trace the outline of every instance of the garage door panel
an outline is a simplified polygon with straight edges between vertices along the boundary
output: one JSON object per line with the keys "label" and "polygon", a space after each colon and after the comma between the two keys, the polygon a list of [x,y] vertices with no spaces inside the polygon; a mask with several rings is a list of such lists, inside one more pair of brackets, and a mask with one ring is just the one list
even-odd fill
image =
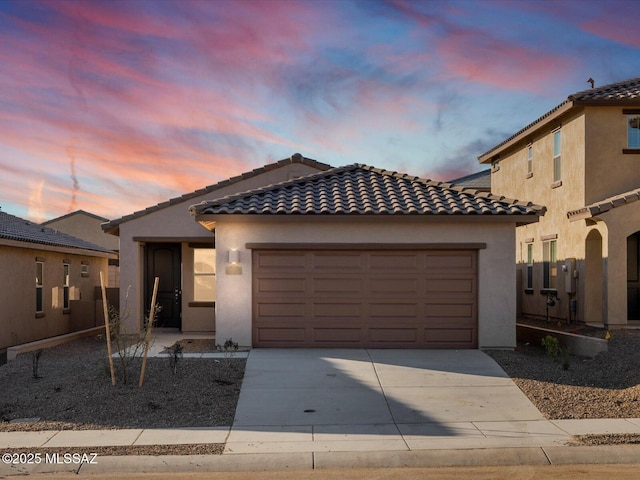
{"label": "garage door panel", "polygon": [[327,295],[326,294],[343,296],[351,294],[360,294],[363,288],[363,280],[359,277],[324,276],[319,278],[313,278],[311,281],[311,294],[314,295]]}
{"label": "garage door panel", "polygon": [[305,318],[306,312],[306,303],[283,303],[279,302],[275,303],[270,303],[262,302],[257,304],[257,314],[258,318],[262,318],[271,317],[275,318],[284,317],[292,317]]}
{"label": "garage door panel", "polygon": [[453,253],[445,252],[438,252],[434,253],[431,253],[426,256],[426,266],[428,269],[449,271],[456,270],[466,270],[475,271],[475,256],[474,252],[457,252]]}
{"label": "garage door panel", "polygon": [[363,315],[363,305],[360,303],[345,303],[334,302],[330,303],[312,303],[312,317],[317,318],[327,317],[329,318],[350,320],[354,318],[361,318]]}
{"label": "garage door panel", "polygon": [[306,281],[305,277],[288,277],[284,278],[272,277],[262,277],[257,280],[255,284],[256,289],[255,293],[259,295],[264,294],[270,294],[297,293],[301,294],[305,292]]}
{"label": "garage door panel", "polygon": [[426,343],[453,344],[468,344],[473,342],[475,330],[470,328],[469,329],[459,328],[460,329],[452,328],[444,328],[440,329],[429,329],[425,330],[425,335]]}
{"label": "garage door panel", "polygon": [[465,318],[468,322],[474,315],[474,304],[470,303],[466,304],[425,304],[425,318]]}
{"label": "garage door panel", "polygon": [[311,255],[312,267],[314,270],[319,272],[328,270],[335,271],[362,271],[364,260],[360,254],[351,252],[323,252]]}
{"label": "garage door panel", "polygon": [[372,272],[381,271],[389,272],[400,271],[418,271],[420,268],[420,261],[419,256],[415,253],[381,252],[383,253],[373,253],[369,254],[369,267]]}
{"label": "garage door panel", "polygon": [[306,257],[303,252],[292,253],[276,251],[271,254],[254,256],[254,269],[256,268],[264,272],[271,270],[272,271],[287,271],[298,270],[302,271],[306,269]]}
{"label": "garage door panel", "polygon": [[255,347],[365,347],[388,348],[477,348],[477,253],[472,251],[303,251],[255,250],[254,254],[253,329]]}
{"label": "garage door panel", "polygon": [[454,293],[462,293],[475,294],[475,278],[430,278],[425,281],[425,293],[434,294],[438,294],[445,293],[449,294]]}
{"label": "garage door panel", "polygon": [[344,344],[346,343],[358,345],[362,344],[362,338],[363,334],[361,328],[313,328],[311,332],[312,341],[317,342],[337,344]]}
{"label": "garage door panel", "polygon": [[414,327],[409,328],[370,328],[369,332],[368,341],[383,344],[395,343],[414,344],[419,341],[419,335],[418,328]]}
{"label": "garage door panel", "polygon": [[419,278],[406,278],[395,276],[393,277],[387,276],[385,277],[374,277],[369,280],[369,291],[373,294],[378,294],[387,295],[389,293],[416,296],[421,289],[421,282]]}
{"label": "garage door panel", "polygon": [[274,342],[283,343],[292,342],[301,344],[305,343],[305,328],[289,328],[267,327],[257,328],[257,337],[259,342]]}
{"label": "garage door panel", "polygon": [[416,318],[420,313],[420,305],[415,303],[407,304],[403,304],[395,302],[391,302],[387,303],[369,303],[369,317],[380,320],[389,319],[394,319],[406,317],[407,318]]}

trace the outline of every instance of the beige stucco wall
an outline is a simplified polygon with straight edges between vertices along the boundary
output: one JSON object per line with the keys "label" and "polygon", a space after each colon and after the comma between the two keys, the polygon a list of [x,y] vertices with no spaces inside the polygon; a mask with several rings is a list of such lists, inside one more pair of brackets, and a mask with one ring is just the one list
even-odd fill
{"label": "beige stucco wall", "polygon": [[[640,222],[633,206],[620,207],[594,221],[569,221],[567,211],[576,210],[596,201],[637,188],[640,184],[639,155],[622,154],[627,142],[626,118],[620,107],[585,107],[549,123],[500,154],[500,169],[492,173],[492,193],[527,200],[547,207],[547,213],[536,223],[516,228],[516,251],[519,275],[523,276],[527,257],[527,240],[533,239],[534,253],[534,293],[524,293],[524,280],[519,289],[519,314],[527,316],[546,316],[546,295],[541,293],[543,270],[543,237],[557,234],[558,282],[558,302],[548,310],[551,318],[565,320],[569,317],[569,299],[576,298],[578,308],[576,319],[608,324],[613,326],[626,324],[626,236],[640,230]],[[562,125],[562,185],[553,189],[553,129]],[[560,268],[566,258],[575,258],[578,277],[576,297],[565,292],[565,277]],[[599,264],[587,266],[587,237],[592,230],[597,230],[603,240],[599,259],[591,250],[589,260]],[[533,146],[533,176],[527,177],[527,146],[530,141]]]}
{"label": "beige stucco wall", "polygon": [[[251,346],[252,304],[252,271],[251,252],[245,245],[252,242],[297,243],[464,243],[474,242],[487,243],[487,248],[479,251],[478,261],[479,275],[478,297],[479,319],[479,347],[515,347],[515,311],[516,307],[514,253],[515,238],[513,222],[494,223],[476,222],[468,218],[454,222],[443,222],[428,220],[399,221],[389,217],[368,220],[349,218],[341,221],[331,218],[310,218],[298,217],[282,220],[277,218],[265,219],[235,219],[230,216],[218,216],[216,227],[217,269],[216,336],[220,344],[230,338],[244,346]],[[226,269],[229,250],[239,250],[241,274],[233,269],[227,274]]]}
{"label": "beige stucco wall", "polygon": [[316,169],[302,163],[292,163],[222,187],[213,192],[162,208],[122,223],[120,227],[120,300],[121,309],[127,308],[127,329],[137,329],[142,323],[145,306],[143,304],[144,242],[134,241],[134,237],[143,238],[147,241],[166,242],[177,242],[182,244],[182,330],[186,332],[215,332],[215,312],[213,307],[189,307],[189,303],[193,298],[193,264],[192,260],[193,251],[188,246],[188,242],[198,240],[211,243],[214,235],[196,223],[188,210],[189,206],[200,202],[214,199],[284,181],[318,171]]}
{"label": "beige stucco wall", "polygon": [[640,188],[640,154],[626,154],[622,152],[627,146],[627,116],[622,113],[623,109],[619,107],[589,107],[586,124],[586,186],[585,205],[625,192]]}
{"label": "beige stucco wall", "polygon": [[[584,169],[585,161],[584,140],[585,111],[579,111],[553,122],[535,134],[516,145],[509,151],[501,155],[499,170],[492,173],[492,193],[517,198],[546,206],[548,210],[538,223],[518,227],[516,231],[516,259],[521,280],[519,291],[519,314],[537,316],[546,315],[546,294],[541,293],[543,282],[543,238],[557,235],[558,281],[558,302],[548,310],[551,317],[565,319],[569,316],[569,296],[565,291],[565,278],[560,267],[566,258],[576,258],[579,278],[584,277],[585,239],[586,235],[584,225],[567,221],[566,212],[584,206]],[[561,185],[553,183],[553,132],[561,125]],[[534,268],[533,293],[524,293],[524,267],[527,261],[527,247],[528,243],[533,243]],[[527,175],[527,147],[530,142],[533,148],[533,162],[532,175]],[[582,282],[578,282],[579,288],[583,288]],[[580,317],[585,312],[577,312]],[[583,298],[579,291],[578,298]]]}
{"label": "beige stucco wall", "polygon": [[[0,244],[0,264],[3,270],[0,279],[0,291],[2,308],[0,312],[0,349],[41,339],[71,332],[75,326],[72,320],[74,302],[90,302],[94,304],[94,288],[100,285],[100,270],[106,278],[108,258],[69,253],[72,249],[39,250],[34,248],[24,248],[25,243],[7,241]],[[34,279],[36,275],[36,258],[43,259],[43,301],[44,315],[36,316],[36,295]],[[63,275],[63,259],[70,264],[70,289],[71,309],[63,311],[62,299]],[[89,276],[81,276],[81,261],[89,262]]]}
{"label": "beige stucco wall", "polygon": [[104,233],[101,227],[103,221],[95,217],[79,212],[78,213],[56,219],[46,223],[47,227],[52,228],[111,250],[115,251],[119,250],[119,241],[118,237]]}
{"label": "beige stucco wall", "polygon": [[605,307],[609,325],[614,326],[627,325],[627,237],[640,231],[640,202],[636,202],[613,209],[601,215],[599,219],[605,223],[609,233],[606,239],[605,258],[607,277],[605,295],[606,302]]}

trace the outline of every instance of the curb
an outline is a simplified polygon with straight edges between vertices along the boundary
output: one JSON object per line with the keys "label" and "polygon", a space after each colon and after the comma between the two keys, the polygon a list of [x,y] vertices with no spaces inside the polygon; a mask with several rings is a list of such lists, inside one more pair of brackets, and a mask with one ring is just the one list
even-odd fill
{"label": "curb", "polygon": [[640,464],[640,445],[576,446],[522,447],[444,450],[358,452],[323,452],[260,454],[133,456],[114,456],[98,457],[95,464],[70,465],[50,464],[28,465],[0,465],[0,477],[6,476],[45,473],[70,473],[88,475],[98,474],[141,473],[229,472],[338,469],[361,468],[420,468],[490,466],[621,464]]}

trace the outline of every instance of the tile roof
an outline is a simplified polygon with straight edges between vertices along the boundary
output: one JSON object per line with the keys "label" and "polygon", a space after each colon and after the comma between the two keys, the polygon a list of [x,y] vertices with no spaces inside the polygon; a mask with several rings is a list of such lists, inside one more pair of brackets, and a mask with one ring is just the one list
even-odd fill
{"label": "tile roof", "polygon": [[595,88],[577,92],[568,96],[566,100],[489,150],[478,157],[480,159],[487,157],[494,152],[531,129],[553,115],[561,110],[593,105],[640,105],[640,76],[623,81]]}
{"label": "tile roof", "polygon": [[321,215],[325,214],[374,215],[510,215],[523,216],[544,214],[544,207],[453,186],[447,183],[433,181],[359,164],[353,164],[265,187],[211,201],[206,201],[190,207],[191,215],[218,214],[288,214]]}
{"label": "tile roof", "polygon": [[630,101],[640,101],[640,77],[639,77],[595,88],[586,90],[575,93],[569,96],[568,100],[579,103],[599,101],[605,102],[620,101],[627,104]]}
{"label": "tile roof", "polygon": [[459,187],[490,191],[491,187],[491,169],[486,169],[479,172],[464,176],[447,182],[455,186]]}
{"label": "tile roof", "polygon": [[580,209],[570,211],[566,214],[570,221],[575,221],[593,217],[611,210],[618,207],[640,200],[640,188],[631,191],[625,192],[598,202],[593,203]]}
{"label": "tile roof", "polygon": [[63,247],[95,251],[105,253],[115,253],[113,251],[78,238],[72,236],[9,214],[4,212],[0,211],[0,239],[4,239],[41,245]]}
{"label": "tile roof", "polygon": [[125,216],[119,219],[115,219],[102,225],[103,230],[108,233],[118,234],[119,225],[130,220],[138,218],[148,214],[208,193],[212,193],[219,189],[272,170],[280,168],[288,164],[300,163],[321,170],[327,170],[333,167],[331,166],[303,156],[299,153],[295,153],[291,157],[269,164],[263,166],[237,176],[233,177],[180,196]]}

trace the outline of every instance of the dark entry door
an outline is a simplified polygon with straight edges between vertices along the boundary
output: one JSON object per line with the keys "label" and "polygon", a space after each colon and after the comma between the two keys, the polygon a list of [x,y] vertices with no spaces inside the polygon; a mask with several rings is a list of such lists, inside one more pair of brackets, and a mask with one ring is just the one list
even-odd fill
{"label": "dark entry door", "polygon": [[159,277],[159,282],[156,303],[160,305],[161,309],[157,316],[158,320],[156,327],[181,328],[181,245],[173,243],[148,243],[146,247],[145,303],[144,308],[147,316],[151,302],[155,277]]}

